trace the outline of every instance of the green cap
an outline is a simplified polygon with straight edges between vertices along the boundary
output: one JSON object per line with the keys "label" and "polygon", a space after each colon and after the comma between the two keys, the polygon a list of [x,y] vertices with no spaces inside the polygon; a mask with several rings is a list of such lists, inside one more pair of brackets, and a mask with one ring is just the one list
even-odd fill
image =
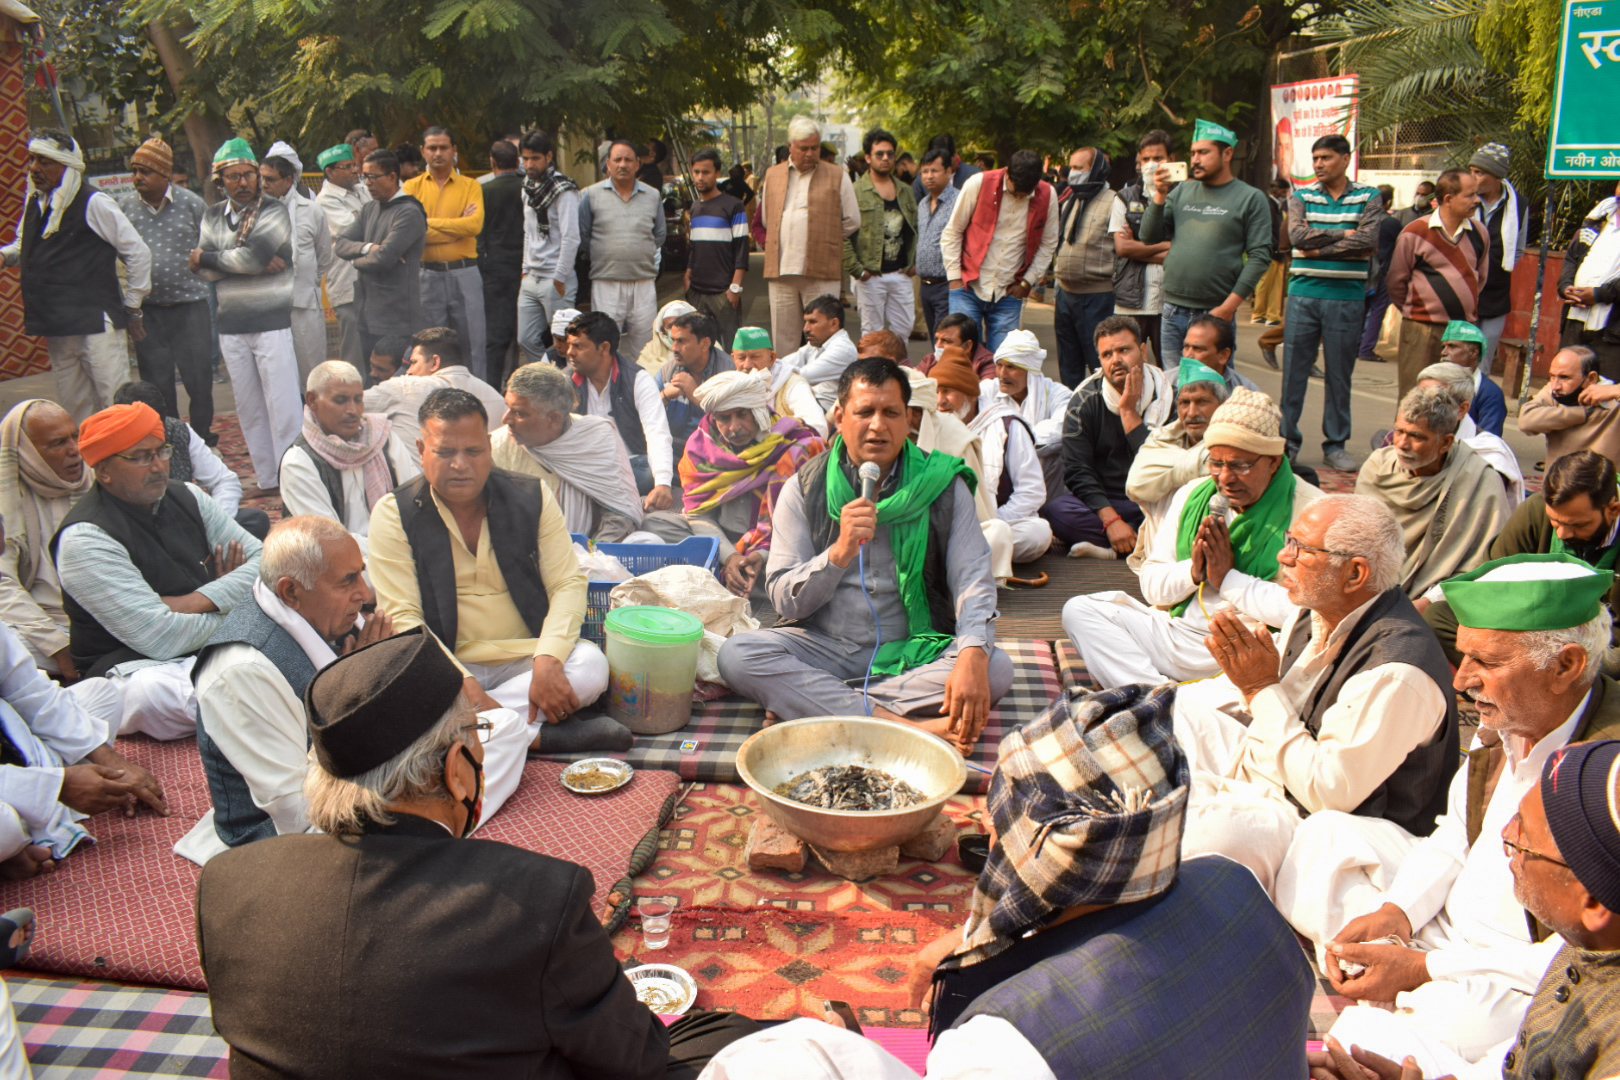
{"label": "green cap", "polygon": [[213,167],[216,172],[231,164],[242,162],[257,163],[257,159],[249,142],[245,139],[238,137],[226,141],[217,151],[213,160]]}
{"label": "green cap", "polygon": [[660,644],[674,644],[700,641],[705,629],[703,621],[695,615],[682,610],[648,605],[619,607],[610,611],[605,620],[605,631],[633,641]]}
{"label": "green cap", "polygon": [[1473,323],[1461,320],[1452,320],[1447,325],[1442,336],[1442,342],[1454,341],[1474,343],[1483,351],[1487,343],[1486,335]]}
{"label": "green cap", "polygon": [[324,169],[340,162],[354,160],[354,149],[349,143],[341,143],[321,151],[317,158],[317,162],[320,168]]}
{"label": "green cap", "polygon": [[1200,118],[1196,122],[1192,138],[1192,142],[1211,140],[1231,146],[1235,146],[1238,138],[1234,131],[1220,124]]}
{"label": "green cap", "polygon": [[742,327],[735,334],[732,347],[734,351],[748,351],[774,348],[769,334],[765,329],[757,327]]}
{"label": "green cap", "polygon": [[1590,564],[1565,553],[1520,554],[1492,561],[1441,584],[1460,626],[1487,630],[1532,631],[1564,629],[1579,626],[1597,617],[1615,578],[1612,571],[1594,569]]}
{"label": "green cap", "polygon": [[1184,386],[1197,381],[1208,381],[1226,385],[1226,378],[1218,372],[1194,358],[1183,356],[1180,361],[1177,386]]}

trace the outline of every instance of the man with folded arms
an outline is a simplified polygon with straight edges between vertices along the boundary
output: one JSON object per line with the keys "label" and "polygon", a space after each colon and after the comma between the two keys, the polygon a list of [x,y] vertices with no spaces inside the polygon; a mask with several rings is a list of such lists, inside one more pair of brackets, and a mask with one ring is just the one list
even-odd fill
{"label": "man with folded arms", "polygon": [[[1014,667],[1005,652],[994,647],[995,582],[972,496],[976,478],[958,458],[921,452],[909,439],[909,378],[893,360],[866,357],[845,369],[833,420],[840,430],[828,452],[806,463],[783,489],[773,513],[772,549],[766,567],[768,596],[787,625],[735,635],[722,645],[717,660],[723,682],[783,720],[829,714],[874,716],[913,724],[951,739],[966,754],[976,742],[994,705],[1010,688]],[[858,468],[869,461],[879,468],[875,502],[860,497]],[[846,683],[871,671],[870,697]]]}
{"label": "man with folded arms", "polygon": [[258,568],[260,544],[198,487],[169,480],[170,451],[162,418],[147,404],[116,405],[88,418],[80,428],[80,453],[96,475],[96,484],[71,508],[51,543],[70,626],[70,651],[75,666],[85,676],[106,675],[123,693],[123,713],[118,733],[140,731],[159,739],[177,739],[195,730],[195,697],[190,677],[195,651],[207,642],[230,610],[247,599]]}
{"label": "man with folded arms", "polygon": [[[1560,944],[1529,923],[1513,886],[1503,832],[1549,760],[1571,743],[1620,734],[1620,687],[1598,673],[1598,660],[1610,641],[1611,615],[1601,606],[1613,577],[1562,553],[1497,559],[1442,586],[1459,623],[1456,642],[1463,657],[1454,684],[1479,707],[1480,727],[1463,766],[1451,780],[1445,811],[1430,830],[1415,832],[1393,821],[1335,813],[1316,814],[1301,823],[1277,881],[1276,900],[1290,922],[1318,946],[1324,970],[1339,991],[1352,999],[1395,1004],[1394,1025],[1474,1062],[1518,1028],[1533,991]],[[1353,1016],[1339,1037],[1355,1038]]]}
{"label": "man with folded arms", "polygon": [[986,408],[992,400],[1004,401],[1025,420],[1034,434],[1036,445],[1043,458],[1057,454],[1061,445],[1062,421],[1073,391],[1061,383],[1044,375],[1042,370],[1047,354],[1031,331],[1019,329],[1008,332],[994,356],[996,377],[981,379],[980,404]]}
{"label": "man with folded arms", "polygon": [[[482,709],[497,705],[517,711],[531,726],[559,724],[599,698],[608,684],[608,665],[600,649],[579,637],[586,609],[587,582],[574,554],[557,498],[539,480],[493,467],[487,416],[479,400],[464,390],[442,389],[429,396],[421,411],[422,475],[380,500],[372,511],[369,570],[380,604],[403,630],[425,625],[452,653],[466,675],[467,693]],[[546,749],[564,749],[549,741]]]}
{"label": "man with folded arms", "polygon": [[282,501],[288,515],[315,515],[339,522],[354,536],[364,555],[372,510],[382,497],[420,473],[386,416],[365,412],[365,395],[357,372],[346,361],[325,361],[312,369],[306,387],[303,429],[282,460]]}

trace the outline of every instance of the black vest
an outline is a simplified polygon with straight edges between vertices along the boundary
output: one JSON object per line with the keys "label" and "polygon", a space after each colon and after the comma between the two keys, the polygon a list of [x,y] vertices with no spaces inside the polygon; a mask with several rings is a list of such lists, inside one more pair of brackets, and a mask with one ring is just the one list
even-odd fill
{"label": "black vest", "polygon": [[104,315],[119,329],[128,324],[116,270],[117,250],[90,228],[86,218],[86,205],[96,190],[85,184],[72,202],[62,210],[62,220],[57,232],[47,239],[41,235],[47,223],[36,198],[27,200],[21,236],[21,288],[25,310],[25,333],[50,337],[99,334],[105,330]]}
{"label": "black vest", "polygon": [[[1421,669],[1438,685],[1447,704],[1442,725],[1428,742],[1413,749],[1397,769],[1352,812],[1356,815],[1388,819],[1415,836],[1431,834],[1435,820],[1446,808],[1450,780],[1459,764],[1459,731],[1451,669],[1436,636],[1398,585],[1375,600],[1346,638],[1327,678],[1317,687],[1301,719],[1314,739],[1320,729],[1323,715],[1336,701],[1339,690],[1350,677],[1384,664],[1402,662]],[[1309,643],[1311,619],[1303,615],[1296,621],[1279,669],[1289,671]]]}
{"label": "black vest", "polygon": [[172,451],[169,474],[171,482],[180,483],[191,482],[194,477],[194,466],[190,453],[190,428],[186,422],[174,417],[164,417],[165,438]]}
{"label": "black vest", "polygon": [[[996,494],[996,506],[1004,506],[1014,491],[1014,484],[1006,462],[1005,448],[1003,454],[1003,464]],[[1004,439],[1010,439],[1010,433],[1015,424],[1022,426],[1030,436],[1032,446],[1036,446],[1033,430],[1021,415],[1014,414],[1003,417],[1005,433]]]}
{"label": "black vest", "polygon": [[[58,547],[63,532],[76,523],[95,524],[125,548],[150,589],[160,596],[186,596],[214,579],[211,548],[198,503],[184,484],[170,481],[166,495],[152,508],[133,506],[104,493],[98,482],[74,505],[51,541],[51,553],[59,568]],[[63,603],[70,620],[70,655],[85,676],[101,676],[114,665],[143,657],[107,630],[63,588]]]}
{"label": "black vest", "polygon": [[[952,636],[956,635],[956,601],[950,590],[948,543],[954,523],[956,484],[954,480],[929,507],[928,540],[924,563],[924,579],[932,623],[936,632]],[[816,551],[825,551],[837,538],[839,526],[827,510],[826,470],[833,453],[822,453],[800,466],[796,475],[813,546]],[[858,492],[859,486],[846,454],[839,454],[839,464]],[[777,625],[790,625],[785,620]]]}
{"label": "black vest", "polygon": [[[315,465],[319,476],[328,493],[331,504],[340,521],[344,510],[342,472],[314,449],[302,433],[295,440],[293,446],[303,450]],[[398,486],[397,475],[394,466],[385,449],[383,453],[383,459],[388,469],[391,488]]]}
{"label": "black vest", "polygon": [[[646,455],[647,446],[639,412],[634,396],[634,383],[640,369],[637,365],[618,360],[615,373],[609,378],[608,391],[611,404],[612,418],[630,455]],[[589,380],[576,382],[577,412],[586,415],[589,393]]]}
{"label": "black vest", "polygon": [[[212,652],[227,644],[246,644],[267,656],[300,701],[317,671],[297,642],[262,610],[258,603],[249,601],[234,607],[200,652],[192,673],[194,684]],[[278,835],[274,821],[254,802],[249,785],[206,731],[199,710],[196,737],[214,807],[214,828],[221,841],[231,847]]]}
{"label": "black vest", "polygon": [[[491,547],[513,602],[533,636],[538,636],[550,605],[539,567],[538,531],[545,490],[541,481],[496,468],[492,469],[484,491]],[[394,491],[402,525],[413,552],[425,624],[453,652],[457,640],[458,616],[456,584],[450,533],[434,502],[426,476],[420,476]]]}

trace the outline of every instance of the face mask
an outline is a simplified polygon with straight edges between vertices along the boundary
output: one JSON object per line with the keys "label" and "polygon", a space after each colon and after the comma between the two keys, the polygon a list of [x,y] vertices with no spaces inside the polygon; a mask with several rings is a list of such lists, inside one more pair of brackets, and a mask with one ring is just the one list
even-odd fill
{"label": "face mask", "polygon": [[1071,169],[1068,174],[1068,182],[1072,185],[1078,185],[1084,182],[1087,174],[1081,170],[1075,169]]}
{"label": "face mask", "polygon": [[1555,402],[1561,406],[1572,407],[1580,405],[1580,390],[1571,393],[1565,394],[1554,393],[1552,396]]}
{"label": "face mask", "polygon": [[472,798],[463,797],[461,801],[467,812],[467,817],[462,829],[461,838],[468,838],[479,823],[479,813],[484,792],[484,775],[482,765],[463,743],[458,745],[461,752],[466,758],[474,770],[476,778],[476,795]]}
{"label": "face mask", "polygon": [[1418,195],[1414,202],[1414,206],[1421,209],[1427,209],[1433,205],[1433,195]]}

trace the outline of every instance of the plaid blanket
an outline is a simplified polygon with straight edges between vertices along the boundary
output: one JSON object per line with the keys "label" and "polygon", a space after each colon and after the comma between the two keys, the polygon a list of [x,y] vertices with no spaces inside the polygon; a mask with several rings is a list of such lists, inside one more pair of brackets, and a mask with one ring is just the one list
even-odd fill
{"label": "plaid blanket", "polygon": [[198,992],[7,975],[6,982],[36,1080],[87,1080],[106,1077],[228,1077],[228,1046],[214,1030],[208,996]]}
{"label": "plaid blanket", "polygon": [[[626,760],[639,769],[660,769],[676,772],[685,781],[737,783],[736,754],[746,739],[764,727],[763,710],[755,703],[731,695],[717,700],[695,703],[690,724],[675,733],[658,736],[637,736],[632,750],[608,755]],[[1014,664],[1014,680],[1008,693],[993,711],[970,762],[987,770],[994,769],[999,742],[1006,733],[1041,714],[1060,694],[1060,680],[1050,647],[1045,641],[1000,641]],[[970,768],[963,793],[982,794],[989,790],[989,773]],[[571,761],[602,754],[582,753],[555,756],[555,760]]]}

